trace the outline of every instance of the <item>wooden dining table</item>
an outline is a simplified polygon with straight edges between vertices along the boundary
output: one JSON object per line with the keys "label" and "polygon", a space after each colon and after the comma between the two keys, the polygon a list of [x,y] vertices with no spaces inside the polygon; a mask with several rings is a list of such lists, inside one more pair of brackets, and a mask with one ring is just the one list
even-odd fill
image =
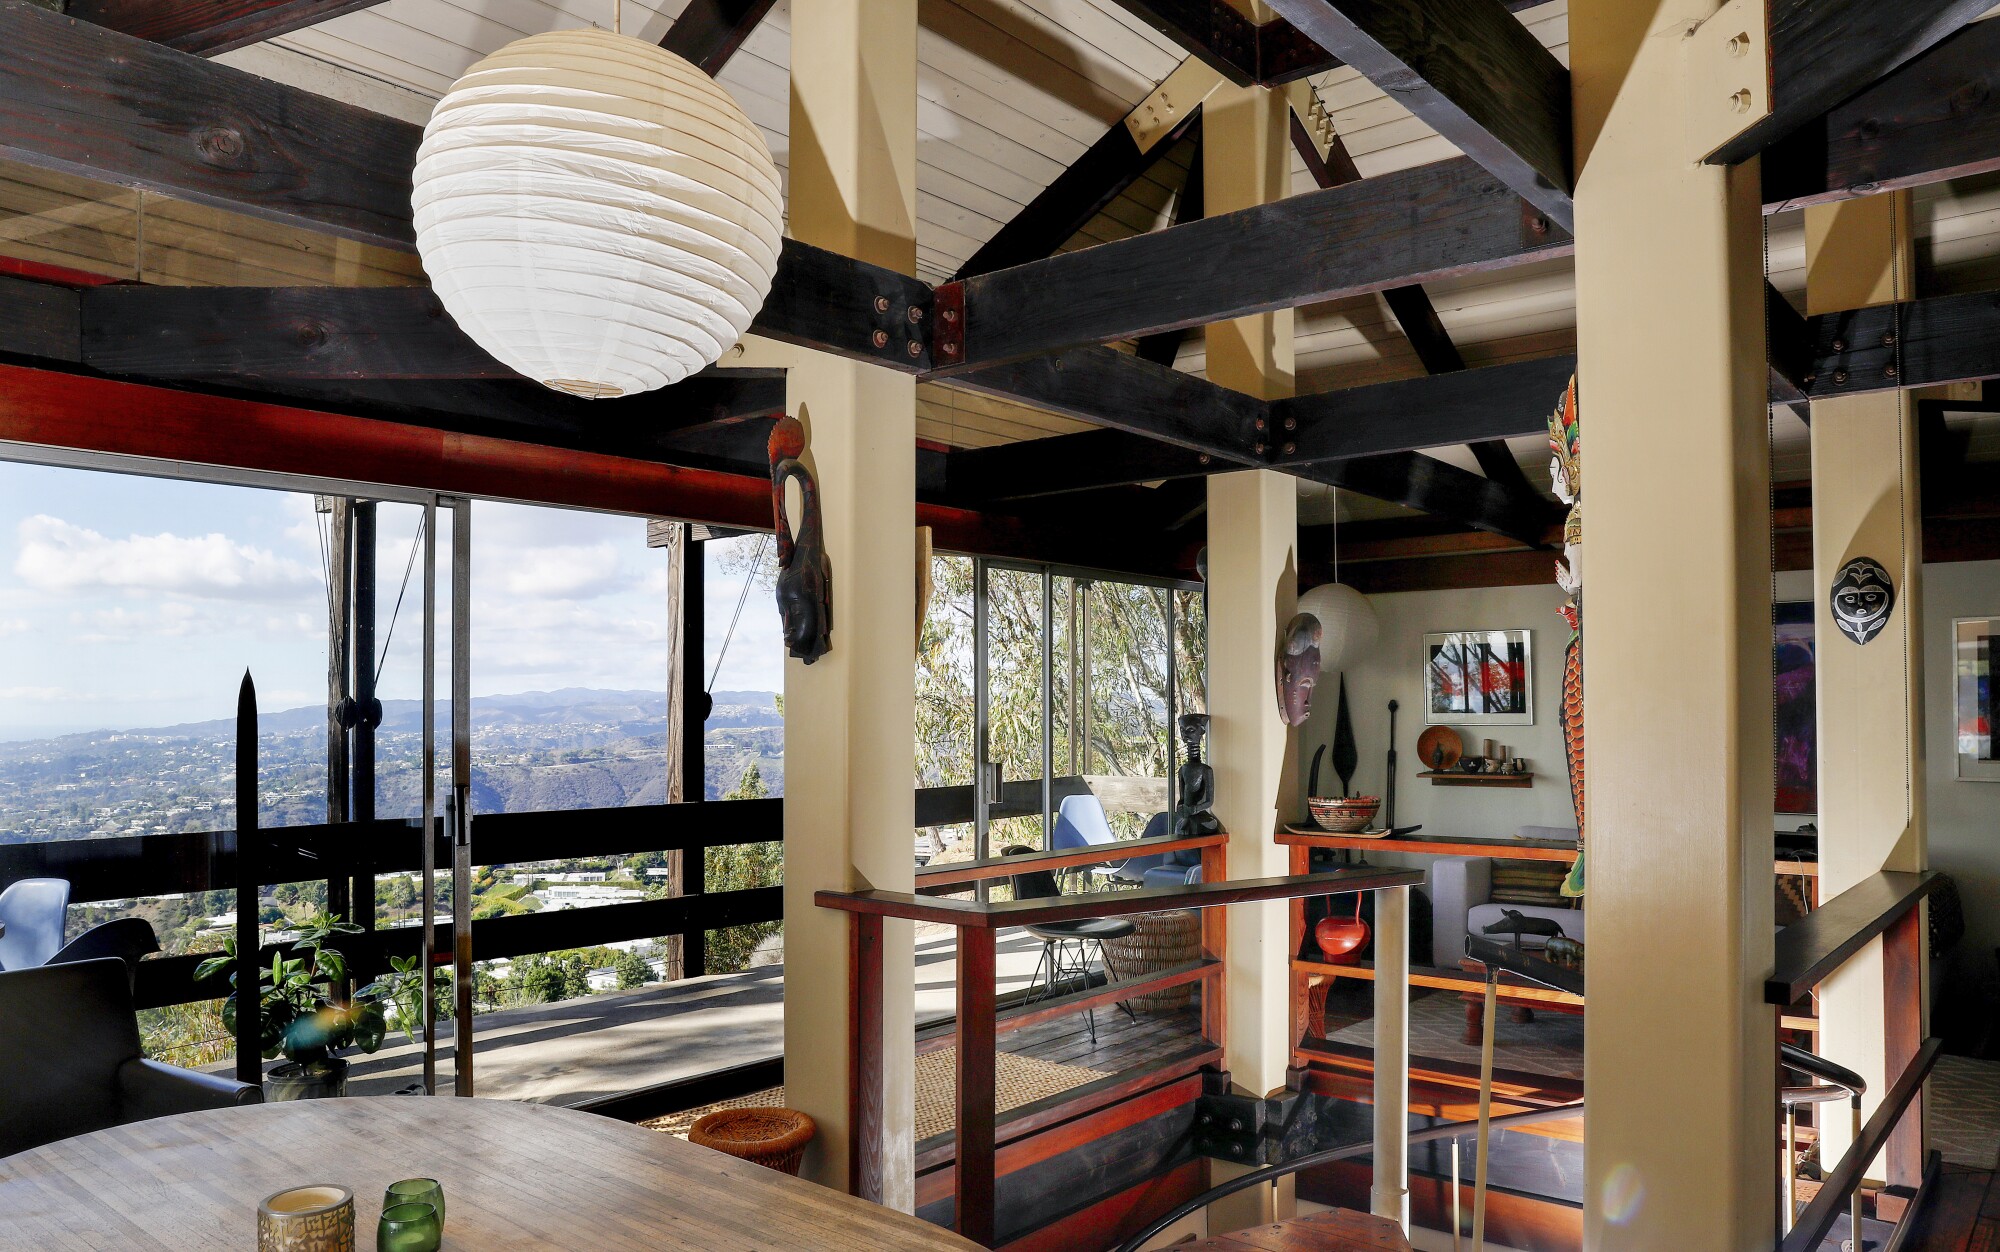
{"label": "wooden dining table", "polygon": [[235,1252],[256,1247],[256,1208],[260,1199],[284,1188],[313,1183],[336,1183],[354,1192],[358,1250],[372,1249],[385,1185],[409,1177],[433,1177],[444,1185],[447,1218],[442,1248],[459,1252],[540,1249],[592,1252],[798,1252],[960,1252],[977,1246],[931,1223],[664,1134],[593,1114],[539,1104],[470,1098],[397,1096],[271,1103],[172,1116],[101,1130],[0,1159],[0,1248],[134,1252]]}

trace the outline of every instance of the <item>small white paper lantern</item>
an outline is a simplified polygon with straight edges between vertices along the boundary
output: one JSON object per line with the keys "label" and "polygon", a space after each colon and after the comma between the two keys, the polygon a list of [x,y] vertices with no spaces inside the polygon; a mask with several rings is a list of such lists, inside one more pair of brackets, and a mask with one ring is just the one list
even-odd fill
{"label": "small white paper lantern", "polygon": [[780,176],[762,135],[725,90],[687,60],[642,40],[589,28],[536,35],[512,43],[472,67],[437,104],[417,156],[413,199],[418,250],[435,292],[462,330],[503,364],[553,389],[590,398],[615,397],[667,386],[718,360],[743,335],[769,292],[783,236]]}
{"label": "small white paper lantern", "polygon": [[1322,625],[1321,654],[1322,673],[1330,674],[1342,671],[1372,648],[1378,638],[1379,624],[1372,606],[1365,596],[1346,584],[1328,583],[1313,588],[1299,597],[1297,611],[1315,616]]}

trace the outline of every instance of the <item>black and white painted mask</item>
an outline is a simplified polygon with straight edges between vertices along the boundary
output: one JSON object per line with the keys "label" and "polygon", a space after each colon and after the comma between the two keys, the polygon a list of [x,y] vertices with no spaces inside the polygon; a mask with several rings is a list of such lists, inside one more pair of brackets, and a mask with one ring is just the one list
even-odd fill
{"label": "black and white painted mask", "polygon": [[1888,621],[1894,605],[1895,591],[1890,575],[1879,563],[1870,558],[1859,557],[1843,566],[1832,586],[1830,596],[1830,610],[1839,629],[1857,644],[1865,645],[1880,633]]}

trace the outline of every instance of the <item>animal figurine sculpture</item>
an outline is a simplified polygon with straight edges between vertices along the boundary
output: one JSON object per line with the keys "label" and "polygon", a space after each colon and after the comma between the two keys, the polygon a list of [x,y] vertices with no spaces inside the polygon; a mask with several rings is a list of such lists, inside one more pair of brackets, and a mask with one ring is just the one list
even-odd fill
{"label": "animal figurine sculpture", "polygon": [[1515,909],[1502,909],[1502,919],[1482,927],[1482,933],[1490,935],[1512,934],[1515,948],[1521,947],[1521,939],[1525,934],[1546,937],[1552,940],[1565,934],[1561,925],[1553,920],[1528,916]]}
{"label": "animal figurine sculpture", "polygon": [[[829,652],[832,624],[831,581],[816,481],[802,459],[806,447],[803,423],[789,415],[777,420],[768,442],[777,551],[776,597],[787,653],[809,665]],[[801,502],[799,523],[795,535],[787,510],[787,483],[795,480],[799,483]]]}
{"label": "animal figurine sculpture", "polygon": [[1296,727],[1304,724],[1308,717],[1313,690],[1320,674],[1322,627],[1317,617],[1304,613],[1293,616],[1283,633],[1276,665],[1277,693],[1281,716],[1287,725]]}
{"label": "animal figurine sculpture", "polygon": [[1220,824],[1210,810],[1215,798],[1214,770],[1201,759],[1201,746],[1208,729],[1208,715],[1191,713],[1180,716],[1178,726],[1185,748],[1185,759],[1178,772],[1179,801],[1173,811],[1172,830],[1175,836],[1207,835],[1220,832]]}
{"label": "animal figurine sculpture", "polygon": [[1585,951],[1583,942],[1562,935],[1549,938],[1544,949],[1544,954],[1552,963],[1566,968],[1579,970],[1583,968]]}

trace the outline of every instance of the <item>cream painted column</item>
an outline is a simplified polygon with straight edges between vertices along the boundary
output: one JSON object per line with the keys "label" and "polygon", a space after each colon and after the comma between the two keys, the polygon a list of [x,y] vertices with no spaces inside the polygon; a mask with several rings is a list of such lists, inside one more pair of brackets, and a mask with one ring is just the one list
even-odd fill
{"label": "cream painted column", "polygon": [[1772,960],[1772,781],[1769,481],[1758,163],[1727,169],[1695,164],[1686,123],[1692,104],[1682,34],[1716,10],[1712,0],[1577,0],[1569,14],[1577,155],[1576,218],[1583,521],[1587,553],[1582,597],[1588,824],[1585,1248],[1607,1252],[1769,1249],[1776,1238],[1775,1021],[1760,992]]}
{"label": "cream painted column", "polygon": [[[1216,772],[1216,815],[1231,837],[1226,854],[1231,879],[1288,874],[1288,859],[1273,838],[1293,757],[1276,701],[1272,664],[1278,635],[1296,607],[1297,482],[1288,475],[1260,470],[1216,475],[1208,480],[1209,711],[1212,719],[1211,762]],[[1288,1034],[1288,911],[1283,905],[1251,904],[1227,909],[1225,1062],[1239,1088],[1261,1097],[1283,1084],[1291,1046]],[[1281,92],[1224,85],[1204,102],[1202,161],[1208,212],[1219,213],[1277,200],[1289,189],[1288,105]],[[1206,327],[1207,378],[1218,384],[1264,398],[1288,397],[1293,391],[1293,315],[1287,310]],[[1260,1186],[1213,1207],[1211,1231],[1234,1229],[1273,1220],[1271,1191]],[[1218,1180],[1243,1171],[1219,1166]]]}
{"label": "cream painted column", "polygon": [[[912,889],[914,682],[914,380],[891,370],[806,351],[788,371],[787,406],[808,428],[809,461],[818,478],[832,578],[832,652],[811,665],[786,660],[785,1051],[787,1098],[820,1125],[804,1171],[817,1181],[845,1190],[848,1176],[848,918],[812,904],[815,889]],[[916,0],[816,0],[793,7],[788,227],[795,239],[914,274]],[[914,1207],[914,961],[911,923],[891,921],[884,927],[884,1203],[908,1211]]]}
{"label": "cream painted column", "polygon": [[[1881,870],[1916,870],[1927,866],[1923,799],[1920,497],[1916,424],[1907,392],[1887,391],[1820,401],[1812,404],[1813,574],[1817,675],[1820,890],[1823,901]],[[1807,209],[1808,313],[1817,314],[1914,298],[1910,195],[1901,191]],[[1878,937],[1822,984],[1819,999],[1822,1053],[1860,1073],[1870,1084],[1863,1111],[1871,1112],[1896,1074],[1886,1072],[1882,942]],[[1873,558],[1889,572],[1896,591],[1893,612],[1880,634],[1862,646],[1840,632],[1829,610],[1829,593],[1844,564],[1858,557]],[[1822,1160],[1836,1161],[1853,1137],[1846,1117],[1835,1114],[1822,1132]]]}

